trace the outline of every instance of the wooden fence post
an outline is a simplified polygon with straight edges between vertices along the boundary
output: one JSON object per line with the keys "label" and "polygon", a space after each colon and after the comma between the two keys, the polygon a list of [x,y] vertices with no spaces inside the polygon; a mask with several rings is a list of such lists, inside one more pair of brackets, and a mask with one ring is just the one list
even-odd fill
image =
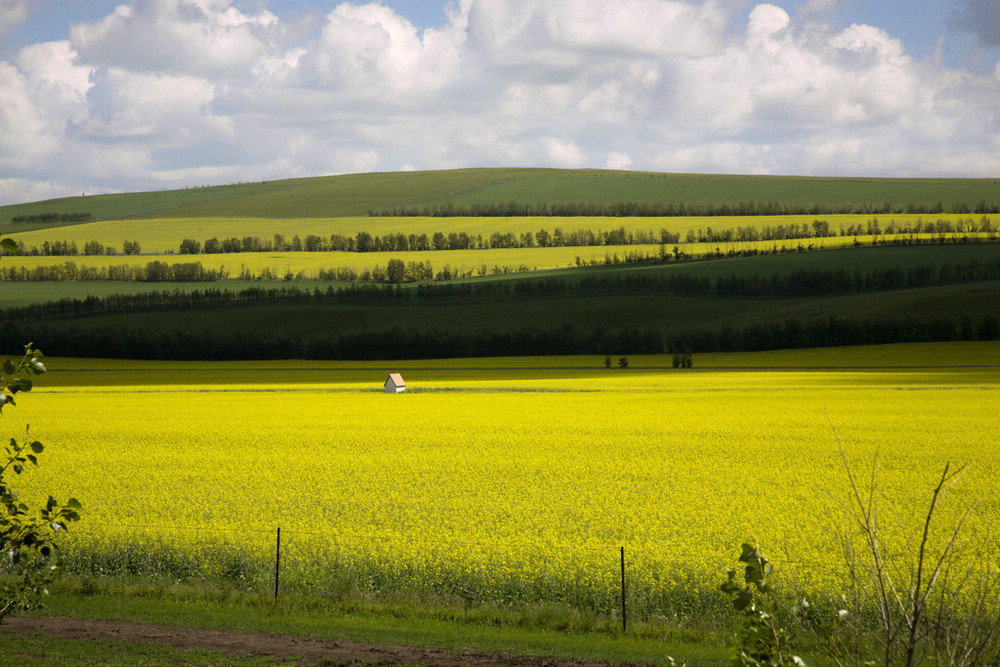
{"label": "wooden fence post", "polygon": [[281,532],[280,525],[277,530],[276,554],[274,596],[277,600],[279,589],[280,565]]}
{"label": "wooden fence post", "polygon": [[626,632],[626,595],[625,572],[625,550],[623,545],[621,548],[621,591],[622,613],[622,623],[623,633]]}

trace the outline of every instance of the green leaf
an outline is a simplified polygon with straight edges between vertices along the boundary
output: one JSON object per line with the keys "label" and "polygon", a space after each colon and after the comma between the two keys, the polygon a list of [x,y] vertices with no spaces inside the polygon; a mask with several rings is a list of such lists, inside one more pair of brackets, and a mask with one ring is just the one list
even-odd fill
{"label": "green leaf", "polygon": [[44,447],[41,443],[37,441],[33,441],[30,445],[30,447],[35,454],[43,452]]}
{"label": "green leaf", "polygon": [[10,375],[16,372],[16,367],[13,362],[8,358],[3,365],[3,371],[5,374]]}
{"label": "green leaf", "polygon": [[67,507],[77,510],[82,510],[82,505],[78,500],[74,498],[70,498],[67,502]]}

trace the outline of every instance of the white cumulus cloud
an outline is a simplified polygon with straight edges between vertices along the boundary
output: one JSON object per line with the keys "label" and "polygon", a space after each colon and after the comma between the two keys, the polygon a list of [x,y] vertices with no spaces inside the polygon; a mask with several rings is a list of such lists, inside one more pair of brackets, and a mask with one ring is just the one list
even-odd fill
{"label": "white cumulus cloud", "polygon": [[280,24],[277,17],[266,10],[254,15],[242,14],[227,1],[191,0],[156,0],[142,3],[118,5],[114,12],[97,23],[73,25],[70,33],[73,44],[86,61],[99,66],[118,67],[132,70],[225,76],[242,76],[268,49],[267,35]]}
{"label": "white cumulus cloud", "polygon": [[[1000,172],[1000,64],[982,76],[944,66],[939,58],[914,59],[896,36],[876,25],[835,25],[829,18],[852,4],[843,0],[809,0],[796,14],[770,3],[735,0],[461,0],[448,5],[444,26],[422,30],[382,3],[353,0],[292,18],[277,15],[265,4],[218,0],[123,0],[109,14],[66,27],[68,39],[25,46],[0,65],[0,202],[83,191],[130,190],[359,171],[505,165],[621,168],[754,173],[981,176]],[[28,2],[0,0],[0,21],[23,22]],[[989,4],[964,0],[961,15],[990,19]]]}

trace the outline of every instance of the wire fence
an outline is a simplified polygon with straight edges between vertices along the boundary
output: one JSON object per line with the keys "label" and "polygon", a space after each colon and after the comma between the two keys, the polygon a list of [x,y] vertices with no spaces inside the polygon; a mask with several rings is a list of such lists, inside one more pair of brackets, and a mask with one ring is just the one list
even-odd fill
{"label": "wire fence", "polygon": [[[470,536],[428,536],[389,530],[342,532],[331,529],[239,527],[225,528],[163,523],[105,524],[96,529],[94,538],[80,537],[67,545],[68,570],[103,574],[151,572],[178,578],[219,577],[241,581],[277,599],[285,590],[401,590],[433,592],[469,599],[529,602],[561,601],[621,617],[623,630],[630,617],[663,614],[674,608],[724,609],[726,599],[717,591],[729,568],[738,565],[740,544],[725,544],[709,550],[694,550],[679,544],[668,549],[644,543],[611,540],[547,544],[529,536],[498,535],[489,541]],[[777,580],[791,587],[819,589],[833,595],[843,590],[844,581],[830,572],[848,565],[843,556],[820,559],[804,557],[780,545],[766,546]],[[885,554],[909,562],[910,553]],[[401,554],[402,547],[418,545]]]}

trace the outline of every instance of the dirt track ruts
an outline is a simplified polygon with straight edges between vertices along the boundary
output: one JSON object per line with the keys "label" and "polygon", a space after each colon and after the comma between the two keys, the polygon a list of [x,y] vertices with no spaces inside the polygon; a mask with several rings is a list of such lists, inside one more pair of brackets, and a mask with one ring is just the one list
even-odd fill
{"label": "dirt track ruts", "polygon": [[438,648],[421,648],[397,645],[375,644],[287,635],[169,626],[123,621],[28,616],[6,618],[0,628],[0,644],[5,635],[22,635],[41,634],[48,637],[81,640],[108,640],[139,643],[156,643],[180,650],[203,649],[218,651],[234,657],[273,656],[279,664],[286,661],[301,665],[425,665],[433,667],[452,667],[463,665],[478,667],[522,666],[527,667],[599,667],[608,664],[596,661],[464,652]]}

